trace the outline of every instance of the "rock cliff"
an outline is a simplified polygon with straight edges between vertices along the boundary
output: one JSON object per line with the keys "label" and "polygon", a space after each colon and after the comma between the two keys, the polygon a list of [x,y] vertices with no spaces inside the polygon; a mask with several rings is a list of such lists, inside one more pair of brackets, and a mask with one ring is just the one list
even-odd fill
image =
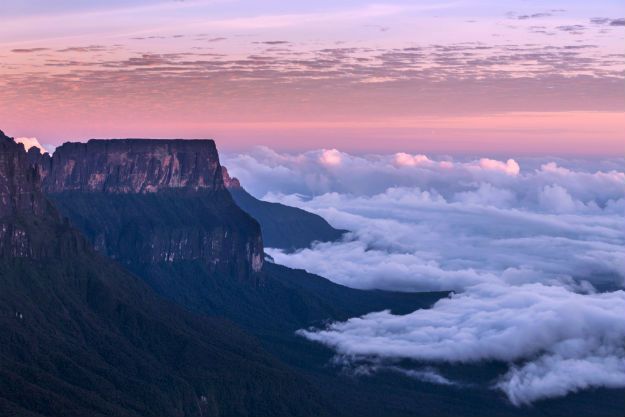
{"label": "rock cliff", "polygon": [[65,216],[89,238],[97,250],[125,264],[146,264],[194,261],[201,261],[213,269],[238,278],[256,280],[263,263],[263,247],[260,228],[257,222],[238,207],[225,187],[216,146],[213,140],[177,140],[122,139],[118,140],[91,140],[86,143],[65,143],[57,149],[51,159],[31,151],[29,157],[43,179],[43,189]]}
{"label": "rock cliff", "polygon": [[[69,254],[85,246],[86,242],[66,224],[61,222],[56,210],[47,200],[42,192],[38,171],[32,168],[23,145],[16,143],[0,130],[0,190],[0,258],[24,258],[41,259],[62,254]],[[39,239],[39,235],[54,235],[57,240],[56,245],[49,245],[45,239]]]}
{"label": "rock cliff", "polygon": [[56,150],[50,167],[45,179],[46,192],[52,193],[72,190],[115,193],[147,193],[174,189],[220,191],[224,189],[218,155],[214,140],[171,140],[123,139],[121,140],[91,140],[86,143],[65,143]]}

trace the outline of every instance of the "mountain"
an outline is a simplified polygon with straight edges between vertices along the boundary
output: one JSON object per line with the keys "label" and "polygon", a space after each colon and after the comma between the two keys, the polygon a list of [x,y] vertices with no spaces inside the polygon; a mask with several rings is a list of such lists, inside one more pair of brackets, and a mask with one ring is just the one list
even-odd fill
{"label": "mountain", "polygon": [[[161,185],[147,192],[144,185],[127,188],[120,193],[118,185],[109,190],[107,184],[118,184],[121,172],[132,176],[121,183],[132,183],[132,178],[141,178],[136,184],[144,184],[149,172],[161,172],[179,151],[175,141],[153,141],[138,149],[133,141],[111,140],[107,146],[95,140],[83,145],[89,152],[65,153],[71,157],[28,155],[45,177],[44,190],[55,205],[98,249],[144,281],[161,296],[201,316],[225,319],[234,322],[259,340],[259,358],[266,358],[266,352],[281,362],[271,362],[270,370],[283,369],[290,381],[294,398],[303,390],[310,393],[310,398],[293,411],[260,409],[256,414],[293,415],[307,408],[310,415],[318,414],[371,416],[494,415],[518,416],[537,415],[622,415],[622,401],[615,401],[615,391],[603,389],[583,392],[521,408],[513,407],[500,392],[492,390],[493,380],[508,364],[482,363],[475,365],[436,365],[450,378],[461,383],[441,385],[413,378],[391,370],[382,370],[356,377],[334,360],[334,351],[296,336],[295,330],[385,309],[401,314],[428,307],[448,293],[400,293],[350,289],[301,270],[294,270],[269,262],[243,276],[237,275],[226,265],[234,259],[244,259],[251,263],[245,251],[226,252],[227,258],[212,258],[215,254],[203,256],[179,250],[192,236],[195,229],[208,230],[203,218],[205,211],[226,224],[230,233],[239,226],[240,239],[247,235],[253,241],[258,231],[256,222],[247,220],[241,225],[228,217],[240,215],[229,194],[197,187],[192,180],[189,187],[179,186],[182,182],[152,181]],[[287,407],[292,397],[281,390],[283,379],[279,378],[267,384],[267,395],[284,396]],[[150,249],[154,244],[177,256],[143,256],[135,247]],[[190,141],[189,154],[206,155],[205,151],[193,147],[215,146],[207,141]],[[225,233],[212,235],[210,246],[220,246],[226,238]],[[85,160],[106,161],[105,167],[94,171]],[[401,365],[423,370],[428,364],[403,361]],[[148,158],[134,153],[149,155],[152,162],[139,166],[128,163]],[[75,169],[85,166],[93,173],[86,176]],[[223,167],[214,166],[215,176],[220,169],[223,184]],[[82,178],[58,182],[50,178]],[[94,141],[99,147],[88,147]],[[117,149],[112,155],[106,149]],[[61,183],[70,187],[51,185]],[[238,371],[230,378],[237,378]]]}
{"label": "mountain", "polygon": [[[43,178],[43,190],[64,216],[85,235],[99,252],[115,260],[145,280],[159,293],[185,306],[207,314],[227,317],[259,333],[275,331],[288,332],[329,319],[343,319],[377,309],[392,308],[407,312],[430,304],[447,293],[413,294],[355,290],[335,284],[323,278],[271,264],[264,265],[258,258],[262,253],[262,241],[258,223],[236,205],[229,192],[238,181],[229,177],[226,170],[220,165],[214,142],[210,140],[160,140],[122,139],[118,140],[91,140],[86,143],[66,143],[57,148],[52,159],[40,154],[29,153],[30,160]],[[236,275],[242,268],[247,274]],[[320,217],[304,212],[312,218]]]}
{"label": "mountain", "polygon": [[29,157],[38,166],[45,192],[58,204],[64,215],[70,217],[76,226],[84,232],[98,251],[123,263],[127,261],[146,263],[198,260],[209,266],[213,272],[218,271],[236,278],[256,280],[263,263],[263,246],[259,224],[235,204],[225,187],[215,143],[211,140],[159,140],[127,139],[123,140],[91,140],[86,143],[66,143],[56,149],[53,159],[30,152]]}
{"label": "mountain", "polygon": [[39,416],[150,416],[313,415],[333,413],[307,381],[267,353],[255,339],[228,321],[193,314],[157,296],[144,282],[93,250],[88,242],[67,221],[63,221],[55,208],[43,194],[38,172],[32,169],[24,148],[0,132],[0,415]]}
{"label": "mountain", "polygon": [[[345,408],[332,389],[349,387],[354,383],[337,376],[335,370],[326,367],[333,353],[296,335],[297,329],[388,308],[400,313],[429,306],[447,293],[413,294],[355,290],[335,284],[321,277],[264,262],[261,271],[253,271],[249,276],[236,279],[228,267],[214,268],[216,261],[226,264],[243,255],[234,252],[223,258],[196,256],[180,250],[196,230],[206,229],[205,218],[216,217],[242,236],[258,239],[258,224],[234,205],[229,193],[222,190],[223,176],[214,179],[215,189],[207,190],[191,182],[189,187],[178,186],[182,181],[169,182],[159,180],[170,175],[163,173],[179,151],[179,141],[151,140],[139,145],[136,140],[91,141],[85,144],[65,144],[58,148],[51,160],[43,155],[28,154],[31,161],[44,178],[43,189],[63,215],[88,238],[101,254],[108,256],[141,278],[160,295],[186,308],[206,316],[221,317],[235,322],[259,338],[264,348],[313,384],[312,393],[324,391],[323,399],[330,403],[336,414],[349,415],[354,409],[353,405]],[[180,145],[195,155],[207,155],[201,148],[214,146],[213,141],[192,141]],[[371,402],[361,401],[364,409],[390,412],[393,408],[379,401],[380,397],[371,396],[373,402],[382,404],[376,408]],[[350,404],[359,404],[360,388],[352,387],[341,398],[351,397]],[[222,245],[225,234],[214,235],[209,247]],[[156,256],[151,247],[167,248],[163,256]],[[216,164],[212,171],[217,175],[221,168],[216,160],[209,159],[206,163]],[[150,177],[144,170],[159,173]],[[152,255],[146,256],[141,252],[145,249]],[[176,256],[167,256],[174,249]],[[178,171],[170,170],[172,177]]]}
{"label": "mountain", "polygon": [[315,241],[326,242],[339,240],[347,231],[333,228],[327,221],[320,216],[301,209],[277,203],[262,201],[249,194],[241,185],[238,179],[230,177],[226,168],[222,167],[225,185],[238,205],[260,223],[264,244],[268,247],[278,248],[290,251],[308,247]]}

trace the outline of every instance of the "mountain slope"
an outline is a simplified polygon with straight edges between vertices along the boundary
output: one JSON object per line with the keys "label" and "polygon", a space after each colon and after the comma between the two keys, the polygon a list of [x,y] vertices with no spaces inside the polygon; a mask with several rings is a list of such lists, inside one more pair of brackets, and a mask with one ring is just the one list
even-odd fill
{"label": "mountain slope", "polygon": [[294,250],[308,247],[315,241],[325,242],[339,240],[346,231],[333,228],[327,221],[320,216],[301,209],[277,203],[268,202],[255,198],[244,189],[236,178],[230,178],[226,169],[222,168],[225,184],[237,204],[259,222],[262,230],[264,246],[288,250]]}
{"label": "mountain slope", "polygon": [[329,412],[307,382],[264,352],[255,340],[227,321],[196,316],[159,298],[141,281],[90,249],[86,241],[66,222],[62,222],[55,209],[42,194],[37,173],[29,167],[23,147],[0,132],[0,289],[0,415],[53,415],[82,416],[117,415],[122,416],[147,415],[311,415]]}

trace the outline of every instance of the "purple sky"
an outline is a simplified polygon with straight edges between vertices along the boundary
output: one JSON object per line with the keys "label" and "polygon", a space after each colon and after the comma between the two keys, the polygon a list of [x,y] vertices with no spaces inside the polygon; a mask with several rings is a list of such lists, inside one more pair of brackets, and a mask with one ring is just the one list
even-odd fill
{"label": "purple sky", "polygon": [[41,0],[27,2],[9,1],[0,5],[3,21],[0,27],[0,97],[5,104],[0,110],[0,127],[12,136],[37,137],[44,145],[97,137],[214,137],[224,150],[244,149],[259,144],[285,150],[336,148],[357,152],[399,151],[552,154],[618,154],[625,146],[625,108],[624,67],[625,5],[615,1],[553,1],[547,6],[539,1],[478,1],[370,3],[366,1],[319,2],[185,1],[69,1],[49,2]]}

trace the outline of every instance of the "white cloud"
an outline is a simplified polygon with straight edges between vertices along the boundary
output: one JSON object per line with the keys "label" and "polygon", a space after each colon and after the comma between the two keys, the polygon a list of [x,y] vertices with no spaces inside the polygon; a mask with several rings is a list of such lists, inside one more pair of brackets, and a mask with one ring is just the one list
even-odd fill
{"label": "white cloud", "polygon": [[17,137],[19,138],[15,138],[15,142],[23,144],[26,150],[29,150],[31,147],[35,147],[40,149],[42,153],[48,152],[39,142],[37,138],[33,137]]}
{"label": "white cloud", "polygon": [[500,171],[512,176],[518,175],[520,171],[520,167],[518,163],[513,159],[508,159],[505,163],[500,161],[487,158],[481,158],[479,161],[479,167],[483,169],[490,170]]}
{"label": "white cloud", "polygon": [[[380,194],[393,187],[418,188],[425,191],[434,190],[449,200],[458,192],[474,191],[484,183],[500,189],[507,189],[517,197],[515,207],[537,209],[538,192],[546,186],[559,185],[566,189],[573,199],[585,203],[593,201],[602,209],[610,198],[615,201],[624,198],[625,180],[625,158],[597,162],[565,160],[549,161],[529,159],[521,160],[516,159],[498,160],[487,158],[464,158],[455,160],[449,157],[433,158],[425,155],[401,153],[388,155],[352,155],[336,150],[320,150],[297,154],[278,153],[266,147],[259,147],[249,154],[233,155],[222,155],[222,161],[252,194],[262,197],[267,193],[298,194],[310,196],[333,192],[356,195],[369,195]],[[332,155],[334,163],[330,168],[324,155]]]}
{"label": "white cloud", "polygon": [[410,166],[425,165],[429,165],[433,164],[433,161],[429,159],[426,155],[419,154],[415,155],[404,153],[396,153],[394,159],[395,165],[400,166]]}
{"label": "white cloud", "polygon": [[483,284],[472,287],[465,292],[440,301],[430,309],[417,311],[403,316],[396,316],[387,311],[374,313],[340,323],[335,323],[322,330],[303,330],[299,333],[307,338],[333,347],[339,354],[355,358],[375,357],[388,360],[409,359],[433,362],[456,362],[460,363],[496,360],[515,364],[496,385],[505,392],[513,403],[521,404],[594,386],[625,387],[625,292],[620,291],[604,294],[578,294],[561,287],[538,284],[527,284],[516,286]]}
{"label": "white cloud", "polygon": [[336,165],[340,165],[342,161],[341,154],[337,149],[332,149],[330,150],[323,150],[319,158],[320,163],[324,165],[334,166]]}
{"label": "white cloud", "polygon": [[395,187],[375,196],[354,196],[332,193],[306,200],[295,196],[285,197],[270,195],[271,199],[302,207],[321,214],[336,226],[353,231],[344,242],[316,244],[311,248],[288,254],[277,250],[267,249],[277,262],[314,272],[340,283],[354,287],[399,290],[460,290],[477,283],[507,280],[513,275],[511,271],[530,271],[526,275],[536,281],[548,280],[568,283],[574,279],[592,281],[601,286],[621,286],[625,277],[625,236],[623,216],[608,213],[568,214],[546,213],[515,209],[516,199],[510,190],[497,189],[490,185],[480,184],[475,192],[455,194],[453,202],[447,202],[438,192]]}
{"label": "white cloud", "polygon": [[[364,362],[375,364],[370,369],[402,368],[395,362],[402,358],[429,363],[499,361],[510,364],[509,370],[491,385],[505,392],[512,403],[519,405],[592,387],[625,387],[625,323],[621,317],[625,307],[625,256],[625,159],[594,161],[471,158],[457,159],[405,154],[356,156],[337,151],[334,165],[324,161],[325,150],[294,155],[280,154],[263,147],[250,155],[226,156],[225,165],[258,195],[318,213],[335,226],[352,231],[342,242],[321,243],[291,254],[268,248],[276,262],[317,273],[343,285],[359,288],[377,288],[402,291],[453,290],[459,293],[429,309],[402,316],[381,312],[301,333],[307,337],[335,348],[344,362],[362,368]],[[414,377],[427,381],[418,369]]]}

